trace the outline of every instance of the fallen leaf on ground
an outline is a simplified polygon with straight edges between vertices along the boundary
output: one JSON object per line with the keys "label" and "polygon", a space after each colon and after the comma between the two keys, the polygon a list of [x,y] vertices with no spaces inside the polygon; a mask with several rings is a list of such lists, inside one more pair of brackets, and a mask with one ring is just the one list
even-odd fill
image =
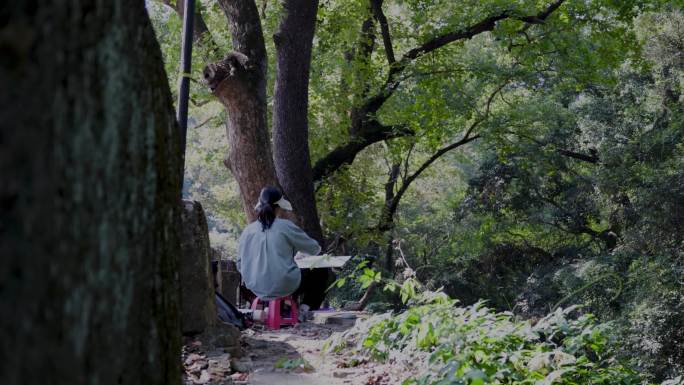
{"label": "fallen leaf on ground", "polygon": [[381,374],[381,375],[369,377],[366,383],[366,385],[386,385],[388,384],[386,376],[386,374]]}
{"label": "fallen leaf on ground", "polygon": [[211,379],[211,377],[208,371],[204,370],[202,370],[200,377],[195,382],[194,380],[195,384],[204,384],[208,383]]}
{"label": "fallen leaf on ground", "polygon": [[196,374],[201,373],[199,372],[203,369],[202,366],[203,366],[201,362],[197,361],[199,362],[194,362],[192,365],[188,366],[185,367],[186,372]]}
{"label": "fallen leaf on ground", "polygon": [[249,375],[248,373],[238,372],[233,374],[230,377],[235,381],[245,381],[247,380]]}
{"label": "fallen leaf on ground", "polygon": [[191,365],[195,362],[202,359],[203,357],[200,355],[195,353],[191,353],[186,359],[184,363],[186,366],[190,366]]}

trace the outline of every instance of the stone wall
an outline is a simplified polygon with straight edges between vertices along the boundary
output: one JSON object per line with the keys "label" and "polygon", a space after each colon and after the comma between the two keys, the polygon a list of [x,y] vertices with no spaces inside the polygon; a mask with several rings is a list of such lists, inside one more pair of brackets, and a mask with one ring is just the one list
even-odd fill
{"label": "stone wall", "polygon": [[181,321],[183,334],[196,336],[207,349],[218,349],[237,357],[242,355],[239,341],[240,332],[235,326],[219,321],[216,308],[214,275],[210,264],[217,254],[210,246],[206,217],[200,202],[186,200],[182,202],[182,215],[183,230],[182,235],[182,247],[183,253],[180,264],[180,279],[182,310]]}
{"label": "stone wall", "polygon": [[217,317],[211,267],[211,251],[205,214],[200,203],[195,201],[184,201],[182,203],[182,255],[180,265],[181,298],[182,310],[181,319],[182,333],[187,334],[195,334],[203,332],[209,327],[216,324]]}
{"label": "stone wall", "polygon": [[241,280],[241,276],[236,267],[233,261],[226,260],[221,262],[221,267],[220,271],[221,277],[221,294],[235,306],[240,307],[241,304],[238,304],[238,291]]}

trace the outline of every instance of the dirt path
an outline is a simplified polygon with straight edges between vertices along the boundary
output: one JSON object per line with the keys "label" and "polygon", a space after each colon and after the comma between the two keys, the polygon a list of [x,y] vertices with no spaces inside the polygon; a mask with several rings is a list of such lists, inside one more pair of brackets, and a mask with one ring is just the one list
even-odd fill
{"label": "dirt path", "polygon": [[[398,383],[396,377],[390,374],[392,367],[345,356],[323,352],[326,339],[336,332],[342,331],[352,326],[354,321],[349,319],[350,315],[346,313],[336,320],[335,314],[327,314],[321,317],[317,316],[315,322],[301,323],[293,327],[272,331],[257,326],[242,333],[242,340],[245,356],[239,359],[232,358],[228,355],[218,352],[205,353],[203,368],[208,372],[205,376],[206,382],[201,382],[202,369],[196,372],[196,379],[185,384],[227,385],[232,384],[259,385],[386,385]],[[350,361],[355,361],[355,367],[347,367]]]}
{"label": "dirt path", "polygon": [[337,385],[350,384],[343,379],[335,377],[333,370],[335,366],[331,359],[322,352],[324,341],[331,334],[334,329],[329,327],[308,323],[304,323],[294,328],[284,329],[277,331],[255,331],[244,336],[248,356],[253,364],[247,384],[253,385],[298,384],[308,385],[319,384]]}

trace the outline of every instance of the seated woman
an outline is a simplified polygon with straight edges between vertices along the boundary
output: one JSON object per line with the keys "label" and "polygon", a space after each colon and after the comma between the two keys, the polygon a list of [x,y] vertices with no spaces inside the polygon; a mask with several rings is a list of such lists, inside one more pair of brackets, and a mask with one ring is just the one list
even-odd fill
{"label": "seated woman", "polygon": [[266,187],[261,190],[258,204],[255,208],[259,219],[247,226],[241,235],[239,241],[237,266],[246,287],[262,300],[269,300],[293,294],[299,288],[301,281],[301,272],[293,258],[298,251],[310,255],[317,255],[321,249],[318,243],[292,222],[286,219],[277,218],[279,210],[292,210],[292,206],[283,196],[279,189],[272,187]]}

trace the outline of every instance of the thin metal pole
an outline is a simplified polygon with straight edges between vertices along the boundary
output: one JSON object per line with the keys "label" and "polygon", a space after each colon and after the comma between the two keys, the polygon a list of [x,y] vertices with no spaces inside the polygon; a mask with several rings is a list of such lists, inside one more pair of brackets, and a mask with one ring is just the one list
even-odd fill
{"label": "thin metal pole", "polygon": [[[184,9],[183,16],[183,26],[181,56],[181,76],[179,84],[177,119],[180,130],[180,135],[182,163],[181,172],[184,173],[187,130],[188,104],[189,94],[189,85],[191,70],[192,49],[193,37],[194,5],[194,0],[185,0],[183,5]],[[181,189],[183,185],[183,179],[181,176]]]}

